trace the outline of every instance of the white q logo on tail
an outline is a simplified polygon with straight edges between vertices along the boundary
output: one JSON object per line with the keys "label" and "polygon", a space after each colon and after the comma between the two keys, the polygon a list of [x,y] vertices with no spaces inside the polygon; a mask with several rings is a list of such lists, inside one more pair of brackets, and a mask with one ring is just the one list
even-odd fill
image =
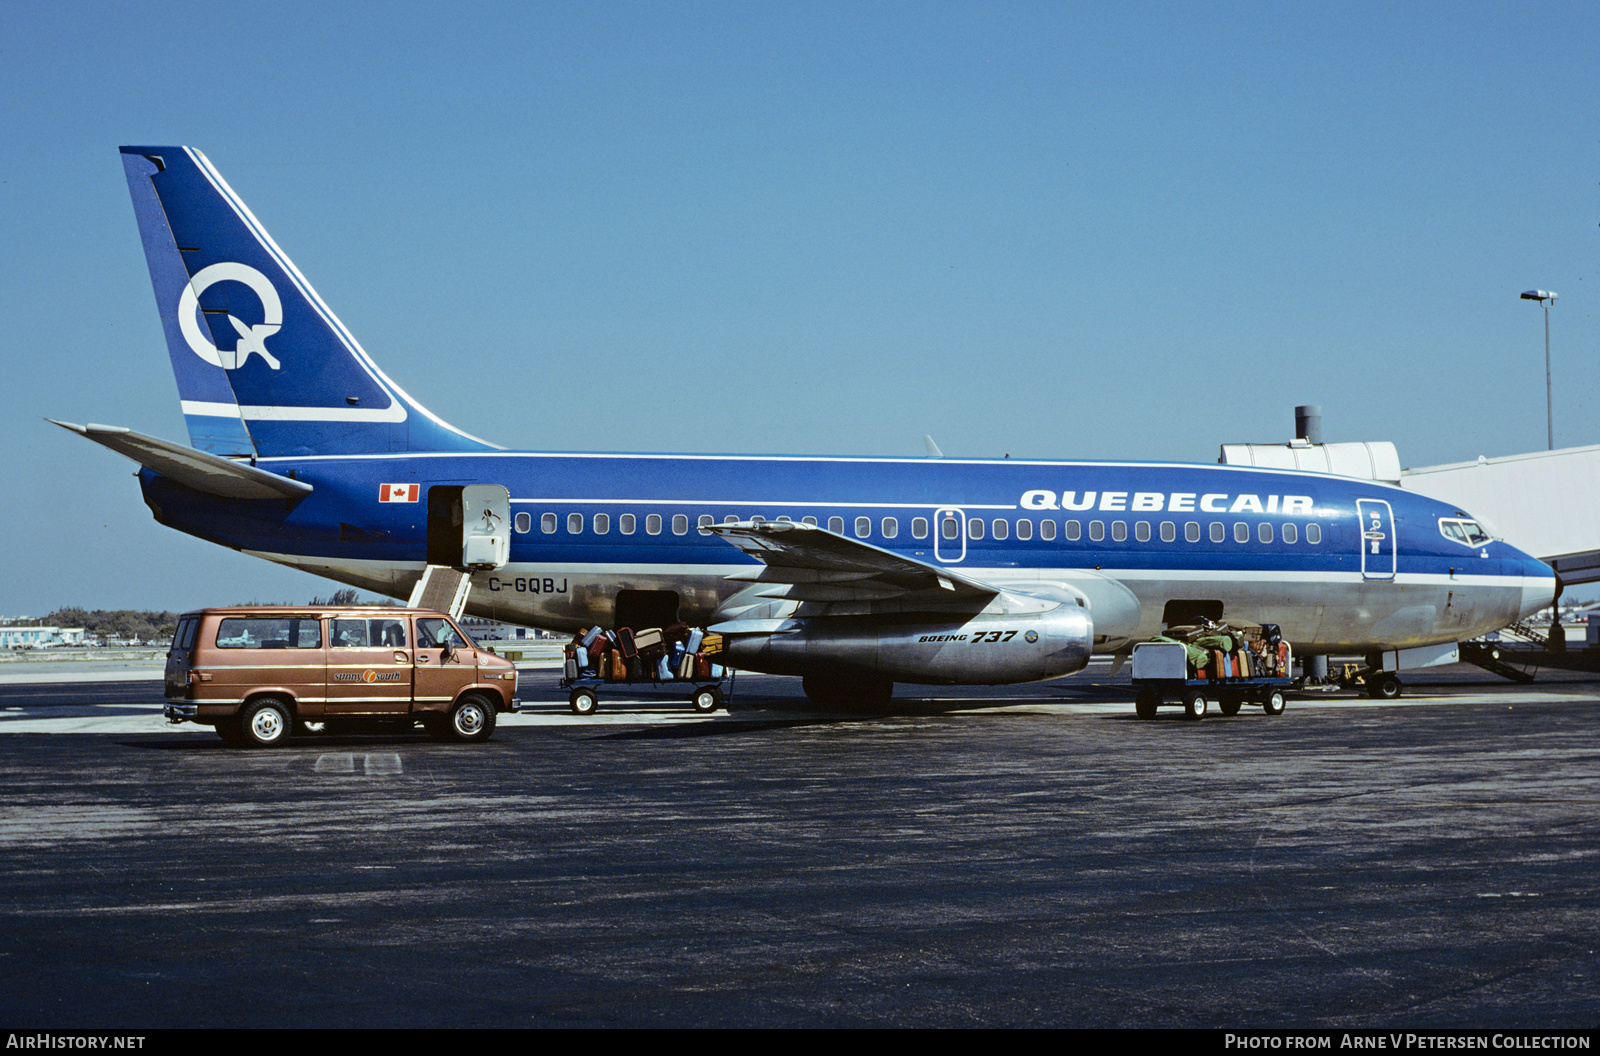
{"label": "white q logo on tail", "polygon": [[[209,363],[230,370],[243,366],[251,354],[259,354],[273,371],[280,369],[280,362],[263,347],[265,339],[277,333],[283,322],[281,301],[272,283],[256,269],[237,262],[224,262],[209,266],[196,273],[182,291],[178,311],[181,332],[193,351]],[[217,348],[201,329],[198,319],[199,294],[219,281],[237,281],[247,286],[259,297],[263,311],[263,323],[249,326],[230,314],[227,318],[239,335],[236,347],[228,352]]]}

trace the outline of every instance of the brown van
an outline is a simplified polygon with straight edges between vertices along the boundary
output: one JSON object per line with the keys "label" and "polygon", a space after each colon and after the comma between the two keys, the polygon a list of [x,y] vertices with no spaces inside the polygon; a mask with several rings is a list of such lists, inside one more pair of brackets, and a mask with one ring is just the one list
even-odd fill
{"label": "brown van", "polygon": [[169,721],[212,725],[229,744],[267,746],[283,743],[289,733],[422,726],[437,739],[477,742],[490,738],[499,712],[516,712],[516,671],[511,662],[476,645],[448,616],[429,610],[377,607],[253,607],[209,608],[181,616],[167,658],[165,678],[165,713]]}

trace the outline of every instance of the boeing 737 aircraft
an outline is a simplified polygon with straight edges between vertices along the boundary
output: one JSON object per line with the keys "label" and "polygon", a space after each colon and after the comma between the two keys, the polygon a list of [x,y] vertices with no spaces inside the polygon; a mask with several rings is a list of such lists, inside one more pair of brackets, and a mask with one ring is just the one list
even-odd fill
{"label": "boeing 737 aircraft", "polygon": [[1557,583],[1551,568],[1485,532],[1464,510],[1380,483],[1307,473],[1189,464],[507,452],[440,421],[402,390],[370,358],[205,157],[188,147],[125,147],[122,155],[192,447],[105,426],[59,423],[139,462],[143,497],[158,522],[212,542],[384,594],[406,598],[429,568],[456,569],[468,613],[562,631],[604,626],[657,626],[680,619],[721,632],[731,667],[802,676],[814,698],[887,697],[894,682],[989,685],[1052,679],[1193,617],[1276,624],[1301,653],[1362,653],[1460,641],[1512,623],[1552,603]]}

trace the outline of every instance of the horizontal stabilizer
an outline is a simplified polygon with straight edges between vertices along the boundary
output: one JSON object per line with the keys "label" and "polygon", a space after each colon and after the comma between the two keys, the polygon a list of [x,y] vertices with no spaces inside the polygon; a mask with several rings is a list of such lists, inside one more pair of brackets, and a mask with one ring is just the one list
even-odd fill
{"label": "horizontal stabilizer", "polygon": [[303,497],[313,490],[311,485],[267,472],[243,462],[236,462],[184,446],[150,437],[119,427],[92,424],[82,425],[46,419],[125,456],[156,473],[196,491],[225,498],[258,500]]}

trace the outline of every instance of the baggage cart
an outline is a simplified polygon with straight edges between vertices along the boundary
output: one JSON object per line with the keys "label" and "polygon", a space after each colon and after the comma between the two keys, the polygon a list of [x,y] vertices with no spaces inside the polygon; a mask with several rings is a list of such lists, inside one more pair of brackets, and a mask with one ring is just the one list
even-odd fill
{"label": "baggage cart", "polygon": [[733,695],[734,671],[725,668],[721,677],[662,681],[654,678],[638,679],[607,679],[586,675],[575,678],[561,678],[560,687],[569,691],[569,707],[574,714],[585,716],[594,714],[597,710],[601,692],[627,687],[629,693],[648,687],[648,691],[656,694],[655,699],[681,699],[687,694],[689,704],[696,713],[709,714],[723,708]]}
{"label": "baggage cart", "polygon": [[1281,715],[1286,704],[1284,692],[1295,680],[1285,675],[1291,668],[1287,661],[1280,666],[1284,676],[1264,677],[1222,675],[1196,678],[1183,643],[1174,641],[1137,642],[1132,655],[1132,682],[1136,689],[1136,713],[1140,719],[1153,719],[1159,707],[1171,705],[1181,706],[1189,720],[1201,720],[1214,705],[1224,716],[1235,716],[1245,704],[1262,706],[1265,715]]}

